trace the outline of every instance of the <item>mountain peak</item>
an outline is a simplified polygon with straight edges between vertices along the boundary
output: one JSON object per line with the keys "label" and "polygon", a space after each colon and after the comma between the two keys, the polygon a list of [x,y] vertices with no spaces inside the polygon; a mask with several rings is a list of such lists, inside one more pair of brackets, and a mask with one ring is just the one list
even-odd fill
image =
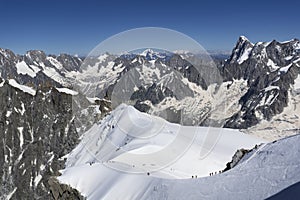
{"label": "mountain peak", "polygon": [[27,51],[25,56],[31,60],[34,60],[40,62],[38,61],[42,61],[46,59],[46,55],[44,51],[38,50],[31,50]]}
{"label": "mountain peak", "polygon": [[[226,62],[232,63],[236,63],[241,64],[245,61],[254,56],[255,57],[259,56],[259,58],[265,58],[269,56],[273,60],[277,60],[283,66],[286,61],[283,59],[285,58],[293,55],[290,55],[290,52],[299,52],[300,47],[300,43],[298,39],[294,39],[287,41],[280,42],[276,40],[275,39],[269,42],[258,42],[254,44],[249,41],[245,36],[240,36],[237,42],[235,47],[232,52],[230,59]],[[280,51],[283,50],[282,58],[279,59],[278,56],[271,52],[276,51]],[[283,61],[279,61],[280,59]]]}
{"label": "mountain peak", "polygon": [[166,57],[170,54],[164,51],[162,51],[158,49],[151,49],[149,48],[143,51],[143,52],[138,55],[143,56],[148,60],[154,60],[159,58],[162,59],[166,58]]}
{"label": "mountain peak", "polygon": [[252,49],[254,45],[254,44],[249,41],[245,36],[240,36],[237,42],[235,47],[232,52],[232,54],[229,60],[230,63],[238,62],[240,64],[246,60],[248,59],[249,54]]}
{"label": "mountain peak", "polygon": [[0,48],[0,55],[2,55],[6,58],[11,59],[15,57],[16,56],[12,51],[8,49]]}
{"label": "mountain peak", "polygon": [[249,41],[249,40],[245,35],[244,37],[243,35],[239,37],[239,41]]}
{"label": "mountain peak", "polygon": [[250,40],[245,36],[240,36],[237,42],[237,45],[241,44],[241,45],[246,43],[247,44],[252,44],[250,45],[254,46],[254,44],[250,42]]}
{"label": "mountain peak", "polygon": [[149,48],[145,50],[139,55],[144,56],[145,56],[145,57],[150,54],[154,54],[154,51],[151,49]]}

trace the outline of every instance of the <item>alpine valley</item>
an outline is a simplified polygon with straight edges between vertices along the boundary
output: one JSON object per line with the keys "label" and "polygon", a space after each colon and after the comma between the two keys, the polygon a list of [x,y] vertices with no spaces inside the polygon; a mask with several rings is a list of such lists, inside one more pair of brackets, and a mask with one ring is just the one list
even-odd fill
{"label": "alpine valley", "polygon": [[107,53],[95,56],[81,57],[64,54],[56,55],[48,55],[42,51],[32,50],[23,55],[16,55],[10,50],[0,48],[0,166],[0,195],[1,199],[175,199],[256,199],[273,198],[300,182],[299,138],[300,120],[300,41],[296,39],[284,42],[277,41],[252,43],[245,37],[241,35],[230,55],[215,53],[210,56],[183,51],[167,52],[154,49],[144,49],[139,52],[131,52],[118,55]]}

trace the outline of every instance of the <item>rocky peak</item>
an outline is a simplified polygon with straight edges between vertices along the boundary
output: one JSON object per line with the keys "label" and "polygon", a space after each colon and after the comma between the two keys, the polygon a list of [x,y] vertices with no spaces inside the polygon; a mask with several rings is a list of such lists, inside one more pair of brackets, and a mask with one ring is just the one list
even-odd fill
{"label": "rocky peak", "polygon": [[299,40],[295,39],[290,41],[284,42],[281,43],[275,40],[272,41],[266,48],[266,50],[268,57],[269,58],[275,63],[279,66],[283,66],[289,64],[289,62],[294,56],[298,56],[299,55],[299,51],[297,49],[299,45]]}
{"label": "rocky peak", "polygon": [[154,54],[154,51],[152,49],[147,49],[143,51],[140,55],[147,57],[145,56],[150,55]]}
{"label": "rocky peak", "polygon": [[234,49],[233,48],[232,54],[229,60],[227,61],[230,63],[238,62],[239,64],[243,62],[247,57],[254,45],[244,36],[240,36],[238,40]]}
{"label": "rocky peak", "polygon": [[221,70],[224,77],[225,81],[237,79],[242,79],[247,80],[248,86],[249,88],[247,92],[239,101],[242,107],[240,112],[230,119],[225,126],[235,128],[246,128],[257,124],[260,120],[265,119],[269,120],[274,116],[282,112],[284,108],[288,105],[288,93],[295,80],[300,72],[299,67],[300,57],[299,50],[299,40],[295,39],[285,42],[279,42],[275,40],[268,42],[259,42],[254,45],[243,37],[240,37],[229,61],[226,62]]}
{"label": "rocky peak", "polygon": [[168,53],[166,52],[155,51],[152,49],[147,49],[143,51],[140,55],[140,56],[144,56],[147,60],[165,59],[168,57]]}
{"label": "rocky peak", "polygon": [[251,43],[245,36],[241,36],[238,40],[236,45],[232,52],[230,59],[226,62],[232,64],[234,63],[241,64],[247,60],[254,59],[258,62],[262,62],[266,65],[272,61],[275,65],[282,66],[288,64],[289,60],[296,56],[299,56],[300,50],[300,43],[298,39],[294,39],[289,41],[283,42],[279,42],[275,40],[268,42],[259,42],[255,44]]}
{"label": "rocky peak", "polygon": [[57,59],[63,66],[67,71],[78,71],[82,62],[82,60],[80,58],[66,54],[60,54],[57,58]]}
{"label": "rocky peak", "polygon": [[46,55],[44,51],[38,50],[29,50],[31,51],[27,51],[25,57],[25,61],[31,62],[34,63],[34,62],[39,63],[44,63],[46,59]]}
{"label": "rocky peak", "polygon": [[5,65],[9,65],[14,61],[15,61],[17,56],[11,51],[12,50],[0,48],[0,67],[1,67]]}

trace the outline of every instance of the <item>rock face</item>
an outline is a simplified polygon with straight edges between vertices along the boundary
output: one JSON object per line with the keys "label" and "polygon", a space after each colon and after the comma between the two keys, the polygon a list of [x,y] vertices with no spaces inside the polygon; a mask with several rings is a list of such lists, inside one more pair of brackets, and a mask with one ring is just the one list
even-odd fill
{"label": "rock face", "polygon": [[[81,130],[77,130],[76,119],[72,109],[77,106],[72,101],[72,95],[59,91],[55,88],[68,87],[70,82],[66,77],[66,73],[78,70],[82,60],[79,58],[63,54],[58,56],[47,56],[43,51],[28,51],[24,56],[16,55],[9,50],[4,49],[0,49],[0,137],[2,138],[0,142],[0,165],[2,166],[0,170],[0,196],[4,198],[17,199],[53,199],[50,193],[49,180],[50,177],[59,175],[58,171],[64,167],[64,156],[74,148],[78,142],[79,134]],[[85,113],[90,122],[94,122],[93,112],[100,112],[99,107],[95,103],[91,108],[87,108]],[[83,98],[81,105],[88,107],[90,104],[87,99]],[[90,124],[86,123],[84,127],[88,128]],[[101,113],[109,112],[105,110]]]}
{"label": "rock face", "polygon": [[[2,187],[0,189],[0,196],[4,198],[17,199],[53,199],[55,191],[49,178],[59,175],[58,171],[64,167],[65,157],[76,145],[79,139],[79,135],[91,126],[95,121],[99,121],[105,114],[111,110],[110,102],[99,99],[90,103],[86,97],[71,90],[67,90],[63,87],[70,87],[73,80],[71,74],[79,71],[82,61],[80,58],[64,54],[57,56],[51,55],[47,55],[42,51],[29,51],[24,55],[15,55],[12,51],[0,48],[0,137],[2,138],[0,142],[0,165],[3,166],[0,170],[0,183]],[[69,187],[61,186],[56,182],[56,187],[61,188],[57,199],[83,199]]]}
{"label": "rock face", "polygon": [[11,194],[11,199],[50,199],[49,192],[48,178],[52,176],[58,175],[58,170],[64,167],[64,160],[62,157],[72,150],[78,142],[78,135],[75,128],[72,117],[72,105],[71,96],[57,91],[53,88],[40,88],[35,96],[26,93],[11,86],[6,81],[0,89],[0,108],[1,112],[0,119],[0,136],[2,139],[0,143],[0,165],[3,166],[0,170],[0,181],[2,186],[0,192],[1,196],[5,196]]}
{"label": "rock face", "polygon": [[249,42],[245,37],[241,37],[238,42],[231,56],[223,66],[221,69],[224,80],[231,81],[241,79],[246,80],[249,88],[245,95],[241,97],[239,102],[242,107],[239,112],[232,116],[225,125],[225,127],[238,128],[247,128],[256,124],[263,119],[269,120],[274,116],[282,112],[288,103],[288,94],[297,77],[300,72],[300,52],[299,54],[300,44],[299,40],[295,39],[287,42],[281,43],[274,41],[267,43],[256,43],[255,45]]}
{"label": "rock face", "polygon": [[243,157],[252,150],[243,149],[239,149],[239,151],[238,149],[234,155],[233,154],[232,161],[227,163],[226,166],[226,168],[222,171],[224,172],[229,170],[236,166]]}
{"label": "rock face", "polygon": [[86,199],[75,189],[74,189],[67,185],[59,183],[59,181],[53,177],[52,177],[48,180],[49,188],[50,186],[51,197],[52,199],[57,200],[63,199],[68,200],[82,200]]}

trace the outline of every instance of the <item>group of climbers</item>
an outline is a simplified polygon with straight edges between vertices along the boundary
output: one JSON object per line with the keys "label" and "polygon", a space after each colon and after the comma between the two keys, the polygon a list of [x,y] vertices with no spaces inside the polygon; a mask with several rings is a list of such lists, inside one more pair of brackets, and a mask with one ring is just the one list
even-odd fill
{"label": "group of climbers", "polygon": [[211,176],[222,173],[221,169],[219,172],[215,172],[209,173],[209,176]]}

